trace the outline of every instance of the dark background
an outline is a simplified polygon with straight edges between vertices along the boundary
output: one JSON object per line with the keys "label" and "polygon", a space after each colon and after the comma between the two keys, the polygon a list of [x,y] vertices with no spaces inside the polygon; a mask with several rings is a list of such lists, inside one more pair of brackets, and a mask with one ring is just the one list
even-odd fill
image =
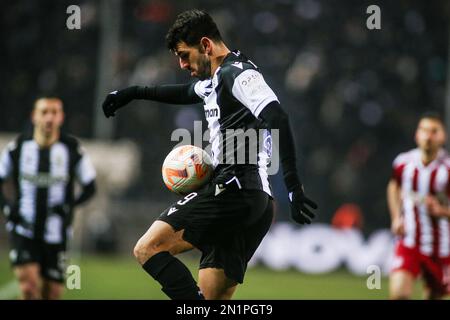
{"label": "dark background", "polygon": [[[320,204],[319,222],[330,222],[337,209],[347,203],[356,204],[364,215],[364,231],[389,227],[389,218],[385,198],[385,188],[390,175],[392,161],[398,153],[414,147],[413,135],[418,116],[429,109],[444,113],[447,62],[449,1],[327,1],[321,0],[189,1],[133,0],[122,1],[119,50],[114,53],[113,77],[108,85],[110,89],[122,88],[132,84],[171,83],[188,81],[188,74],[179,71],[177,60],[164,46],[165,33],[179,12],[192,8],[206,9],[214,17],[228,46],[239,49],[260,67],[267,82],[277,94],[282,105],[288,112],[297,144],[298,164],[307,192]],[[64,129],[81,138],[95,139],[94,119],[97,106],[95,94],[98,84],[99,46],[101,39],[99,20],[100,1],[41,1],[1,1],[0,6],[1,23],[0,66],[0,131],[16,133],[29,126],[29,115],[34,99],[41,93],[54,92],[64,100],[67,117]],[[129,138],[140,145],[142,153],[141,174],[136,183],[119,197],[129,201],[173,200],[174,196],[164,187],[160,175],[160,168],[165,156],[175,143],[169,140],[171,132],[178,127],[190,127],[195,119],[202,120],[202,105],[180,108],[148,102],[133,102],[117,119],[112,139]],[[277,176],[272,179],[278,202],[277,218],[280,222],[289,218],[283,181]],[[66,25],[66,8],[73,4],[81,6],[82,30],[67,30]],[[366,7],[376,3],[381,9],[381,30],[368,30],[366,26]]]}

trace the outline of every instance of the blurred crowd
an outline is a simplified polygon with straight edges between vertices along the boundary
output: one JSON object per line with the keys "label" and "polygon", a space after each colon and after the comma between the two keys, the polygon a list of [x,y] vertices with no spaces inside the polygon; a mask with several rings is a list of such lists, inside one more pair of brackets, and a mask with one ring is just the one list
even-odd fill
{"label": "blurred crowd", "polygon": [[[115,53],[114,77],[108,85],[112,90],[135,84],[178,83],[189,81],[189,75],[180,71],[175,57],[165,48],[164,35],[178,13],[189,8],[207,9],[216,21],[228,46],[240,50],[259,66],[267,82],[277,94],[283,107],[288,111],[297,144],[298,164],[305,187],[320,206],[318,221],[330,223],[335,212],[345,204],[356,206],[364,218],[364,231],[388,227],[389,219],[385,198],[385,188],[391,173],[391,162],[397,154],[414,146],[413,135],[417,118],[423,111],[432,110],[444,113],[450,5],[448,1],[388,1],[262,0],[240,1],[198,0],[131,0],[121,2],[122,14],[119,51]],[[17,132],[27,128],[31,104],[38,94],[51,92],[60,95],[64,100],[67,117],[65,127],[68,132],[83,138],[94,138],[95,100],[98,72],[100,32],[100,1],[53,1],[49,0],[31,1],[1,2],[2,39],[1,44],[0,131]],[[171,132],[178,127],[192,128],[194,120],[203,120],[202,105],[180,107],[138,101],[117,116],[113,139],[128,138],[139,144],[142,151],[141,178],[120,197],[128,200],[159,201],[176,199],[163,185],[160,172],[164,157],[177,142],[170,141]],[[282,179],[279,174],[272,179],[277,201],[277,220],[289,220],[287,200]],[[81,7],[82,26],[80,30],[67,30],[66,25],[66,7],[76,3]],[[381,30],[368,30],[366,26],[366,7],[376,3],[381,9]]]}

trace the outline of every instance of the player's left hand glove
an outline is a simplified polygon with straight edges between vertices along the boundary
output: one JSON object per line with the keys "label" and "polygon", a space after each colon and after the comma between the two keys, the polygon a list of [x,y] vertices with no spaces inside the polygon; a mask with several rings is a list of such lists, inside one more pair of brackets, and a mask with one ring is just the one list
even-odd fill
{"label": "player's left hand glove", "polygon": [[108,94],[103,103],[102,106],[104,114],[107,118],[114,116],[117,110],[127,104],[135,98],[137,91],[137,86],[133,86],[121,90],[117,90],[112,92]]}
{"label": "player's left hand glove", "polygon": [[61,216],[61,217],[65,217],[69,212],[70,210],[70,206],[66,204],[62,204],[64,205],[57,205],[51,208],[52,212]]}
{"label": "player's left hand glove", "polygon": [[53,207],[52,207],[51,211],[56,214],[62,217],[63,220],[65,225],[67,226],[71,224],[72,222],[73,215],[73,211],[70,205],[66,204],[62,204],[64,205],[57,205]]}
{"label": "player's left hand glove", "polygon": [[[298,187],[289,192],[289,198],[291,210],[291,216],[293,220],[300,224],[310,224],[315,215],[310,208],[317,209],[318,207],[316,203],[310,199],[305,195],[302,187]],[[306,207],[308,206],[311,208]]]}

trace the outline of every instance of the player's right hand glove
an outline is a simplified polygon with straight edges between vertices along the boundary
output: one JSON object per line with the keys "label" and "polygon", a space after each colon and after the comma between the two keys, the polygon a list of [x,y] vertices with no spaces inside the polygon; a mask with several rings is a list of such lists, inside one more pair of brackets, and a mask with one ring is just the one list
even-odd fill
{"label": "player's right hand glove", "polygon": [[117,110],[127,104],[131,101],[136,97],[137,90],[137,86],[133,86],[121,90],[117,90],[112,92],[108,94],[103,103],[102,106],[104,114],[107,118],[114,116]]}
{"label": "player's right hand glove", "polygon": [[[305,195],[302,187],[296,187],[294,190],[289,192],[289,198],[291,210],[291,216],[293,220],[300,224],[310,224],[315,216],[314,212],[311,212],[310,208],[314,209],[318,208],[317,204]],[[310,207],[308,209],[307,205]]]}
{"label": "player's right hand glove", "polygon": [[8,222],[12,222],[14,224],[18,224],[20,221],[21,223],[21,217],[19,213],[19,209],[17,205],[11,204],[5,204],[2,209],[3,212]]}

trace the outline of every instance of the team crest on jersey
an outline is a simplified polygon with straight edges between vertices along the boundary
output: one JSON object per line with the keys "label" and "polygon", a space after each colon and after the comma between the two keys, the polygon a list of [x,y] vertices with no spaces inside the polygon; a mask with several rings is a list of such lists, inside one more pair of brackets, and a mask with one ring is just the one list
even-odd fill
{"label": "team crest on jersey", "polygon": [[265,153],[266,152],[269,158],[270,157],[272,156],[272,136],[267,132],[266,131],[264,135],[265,135],[263,143]]}

